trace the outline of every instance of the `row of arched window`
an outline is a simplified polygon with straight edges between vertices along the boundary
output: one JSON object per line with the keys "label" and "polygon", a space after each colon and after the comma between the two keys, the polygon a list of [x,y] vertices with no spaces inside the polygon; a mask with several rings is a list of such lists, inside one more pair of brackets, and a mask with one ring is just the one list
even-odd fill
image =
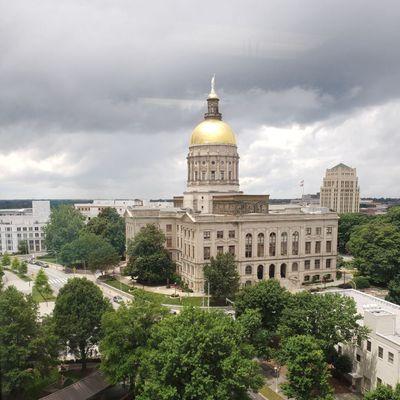
{"label": "row of arched window", "polygon": [[[245,237],[245,257],[250,259],[253,255],[253,238],[252,234],[248,233]],[[257,257],[263,257],[265,253],[265,237],[263,233],[259,233],[257,236]],[[280,251],[281,255],[287,255],[288,251],[288,234],[284,231],[280,236]],[[269,256],[276,256],[276,233],[272,232],[269,236]],[[297,231],[292,234],[292,255],[298,255],[299,251],[299,234]]]}
{"label": "row of arched window", "polygon": [[[268,277],[271,279],[276,277],[276,273],[278,273],[281,279],[282,278],[286,278],[287,272],[287,265],[288,264],[284,263],[280,265],[279,271],[276,271],[276,267],[275,264],[271,264],[268,269]],[[260,280],[264,279],[265,273],[264,266],[260,264],[257,268],[257,278]],[[245,267],[245,274],[248,275],[252,275],[253,273],[253,268],[250,264]],[[292,272],[297,272],[298,270],[298,264],[299,263],[296,262],[292,263]]]}

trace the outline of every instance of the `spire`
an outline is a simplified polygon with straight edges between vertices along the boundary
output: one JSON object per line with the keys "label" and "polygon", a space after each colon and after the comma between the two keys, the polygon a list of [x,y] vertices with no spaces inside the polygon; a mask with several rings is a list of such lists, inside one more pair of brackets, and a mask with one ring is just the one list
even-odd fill
{"label": "spire", "polygon": [[215,74],[214,74],[211,80],[211,90],[208,96],[207,100],[208,106],[208,110],[206,114],[205,112],[205,119],[214,119],[221,120],[223,116],[219,112],[218,106],[219,100],[218,96],[215,91]]}

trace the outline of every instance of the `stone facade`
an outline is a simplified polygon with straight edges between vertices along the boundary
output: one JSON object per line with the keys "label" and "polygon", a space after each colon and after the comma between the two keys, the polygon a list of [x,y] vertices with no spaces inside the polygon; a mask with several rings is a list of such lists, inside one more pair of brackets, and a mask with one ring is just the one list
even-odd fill
{"label": "stone facade", "polygon": [[327,169],[325,178],[323,180],[323,186],[321,187],[320,198],[321,205],[339,213],[358,213],[360,206],[360,190],[358,184],[358,180],[355,167],[354,169],[343,164],[339,164],[330,169]]}
{"label": "stone facade", "polygon": [[250,285],[261,280],[274,278],[290,289],[295,290],[306,284],[316,281],[335,279],[336,267],[338,215],[324,208],[302,207],[293,207],[270,213],[268,203],[269,195],[245,195],[239,189],[239,159],[235,137],[229,125],[222,123],[218,107],[218,97],[213,89],[208,98],[208,111],[205,115],[205,121],[197,126],[193,132],[189,146],[187,188],[183,196],[174,197],[174,209],[151,209],[143,207],[128,207],[126,214],[127,239],[133,238],[138,231],[148,223],[157,224],[166,234],[166,246],[177,265],[178,272],[191,289],[197,292],[204,291],[204,283],[203,266],[219,253],[231,252],[235,257],[242,286]]}

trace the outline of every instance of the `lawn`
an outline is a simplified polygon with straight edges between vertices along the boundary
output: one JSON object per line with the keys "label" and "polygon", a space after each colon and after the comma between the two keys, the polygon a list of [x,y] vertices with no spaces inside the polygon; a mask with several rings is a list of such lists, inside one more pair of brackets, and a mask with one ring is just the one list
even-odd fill
{"label": "lawn", "polygon": [[260,393],[269,400],[283,400],[283,398],[266,385],[265,385],[260,389],[259,393]]}
{"label": "lawn", "polygon": [[56,263],[57,265],[58,261],[57,263],[57,258],[53,256],[47,255],[43,255],[45,256],[38,256],[37,259],[40,260],[51,263]]}
{"label": "lawn", "polygon": [[161,304],[179,305],[188,306],[202,306],[202,297],[195,297],[191,296],[176,298],[171,298],[170,296],[158,293],[150,292],[136,287],[130,286],[115,279],[110,278],[106,282],[107,284],[130,294],[143,297]]}
{"label": "lawn", "polygon": [[14,270],[8,267],[3,267],[4,269],[12,273],[17,276],[21,279],[26,282],[29,282],[33,280],[28,276],[24,274],[21,274]]}
{"label": "lawn", "polygon": [[47,297],[48,298],[43,297],[41,293],[37,291],[38,290],[34,287],[33,286],[32,292],[32,296],[35,301],[39,303],[40,302],[53,301],[55,298],[56,297],[52,295]]}

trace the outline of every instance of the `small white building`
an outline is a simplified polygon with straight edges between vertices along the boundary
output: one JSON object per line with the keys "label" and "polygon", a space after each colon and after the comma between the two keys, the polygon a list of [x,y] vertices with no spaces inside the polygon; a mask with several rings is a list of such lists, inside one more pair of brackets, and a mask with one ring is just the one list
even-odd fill
{"label": "small white building", "polygon": [[378,385],[382,384],[390,386],[394,388],[400,381],[400,306],[381,299],[353,289],[335,291],[356,300],[357,310],[363,317],[362,324],[369,328],[370,332],[367,340],[353,344],[339,345],[338,348],[339,353],[347,354],[353,360],[353,370],[351,374],[353,385],[356,391],[363,393],[374,388]]}
{"label": "small white building", "polygon": [[32,201],[32,208],[16,209],[4,209],[0,210],[0,254],[18,252],[18,246],[19,242],[25,240],[28,244],[29,253],[39,253],[45,251],[44,232],[44,227],[48,221],[50,216],[50,201]]}
{"label": "small white building", "polygon": [[95,200],[91,203],[78,203],[74,204],[75,209],[77,209],[86,219],[87,222],[92,218],[97,216],[102,211],[107,208],[113,208],[117,211],[120,216],[123,216],[128,206],[129,207],[143,206],[143,201],[139,199],[130,199],[106,200]]}

